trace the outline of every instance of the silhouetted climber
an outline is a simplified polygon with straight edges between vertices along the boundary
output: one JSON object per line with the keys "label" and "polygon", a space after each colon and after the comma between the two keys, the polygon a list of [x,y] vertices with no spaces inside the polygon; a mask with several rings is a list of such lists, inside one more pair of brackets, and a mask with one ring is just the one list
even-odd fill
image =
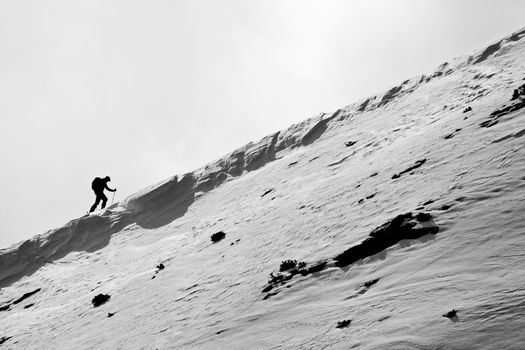
{"label": "silhouetted climber", "polygon": [[104,192],[105,189],[112,192],[116,192],[116,189],[111,189],[107,186],[107,182],[110,182],[111,180],[109,176],[106,176],[106,177],[102,179],[98,177],[95,178],[92,182],[92,188],[95,193],[96,197],[96,200],[94,204],[89,211],[90,213],[94,211],[98,205],[101,200],[102,202],[101,209],[105,208],[106,203],[108,199],[105,195]]}

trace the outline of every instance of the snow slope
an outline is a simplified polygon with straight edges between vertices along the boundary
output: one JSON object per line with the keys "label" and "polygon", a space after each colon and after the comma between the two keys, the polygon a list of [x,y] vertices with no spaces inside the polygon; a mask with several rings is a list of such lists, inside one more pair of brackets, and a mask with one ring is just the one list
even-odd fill
{"label": "snow slope", "polygon": [[[434,72],[410,79],[384,93],[357,102],[332,113],[323,114],[249,144],[193,172],[176,176],[146,189],[94,215],[78,218],[61,227],[0,251],[0,346],[9,349],[506,349],[525,349],[525,147],[525,74],[525,28],[481,50],[442,65]],[[97,294],[108,294],[111,299],[96,308],[91,302]],[[297,260],[296,268],[279,271],[282,261]],[[214,243],[210,237],[221,230],[226,238]]]}

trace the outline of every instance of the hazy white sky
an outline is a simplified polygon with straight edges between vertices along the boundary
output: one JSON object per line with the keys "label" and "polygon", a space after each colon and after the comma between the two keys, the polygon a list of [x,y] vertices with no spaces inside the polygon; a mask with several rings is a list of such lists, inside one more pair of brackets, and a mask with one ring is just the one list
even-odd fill
{"label": "hazy white sky", "polygon": [[525,1],[439,0],[385,1],[232,0],[142,1],[0,0],[0,179],[2,198],[0,205],[0,248],[62,225],[86,212],[95,199],[89,185],[95,176],[110,175],[119,200],[143,187],[175,174],[191,171],[246,143],[319,113],[331,111],[436,67],[442,62],[470,51],[524,26]]}

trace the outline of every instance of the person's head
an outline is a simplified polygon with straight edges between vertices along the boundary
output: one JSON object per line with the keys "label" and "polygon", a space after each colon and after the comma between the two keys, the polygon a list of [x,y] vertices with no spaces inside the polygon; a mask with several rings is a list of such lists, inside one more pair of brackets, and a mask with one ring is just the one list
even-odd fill
{"label": "person's head", "polygon": [[107,182],[110,182],[111,180],[112,179],[108,176],[107,176],[103,179]]}

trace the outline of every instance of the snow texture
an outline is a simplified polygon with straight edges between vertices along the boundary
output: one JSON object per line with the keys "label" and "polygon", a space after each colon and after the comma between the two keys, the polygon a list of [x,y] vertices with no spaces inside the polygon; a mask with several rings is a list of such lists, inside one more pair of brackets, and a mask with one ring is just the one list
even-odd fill
{"label": "snow texture", "polygon": [[[0,251],[0,345],[8,349],[512,349],[525,349],[525,146],[525,28],[478,51],[441,65],[434,71],[405,81],[386,91],[330,113],[324,113],[245,146],[197,170],[167,179],[99,212],[77,218],[60,227]],[[227,233],[215,245],[209,238],[219,232]]]}

